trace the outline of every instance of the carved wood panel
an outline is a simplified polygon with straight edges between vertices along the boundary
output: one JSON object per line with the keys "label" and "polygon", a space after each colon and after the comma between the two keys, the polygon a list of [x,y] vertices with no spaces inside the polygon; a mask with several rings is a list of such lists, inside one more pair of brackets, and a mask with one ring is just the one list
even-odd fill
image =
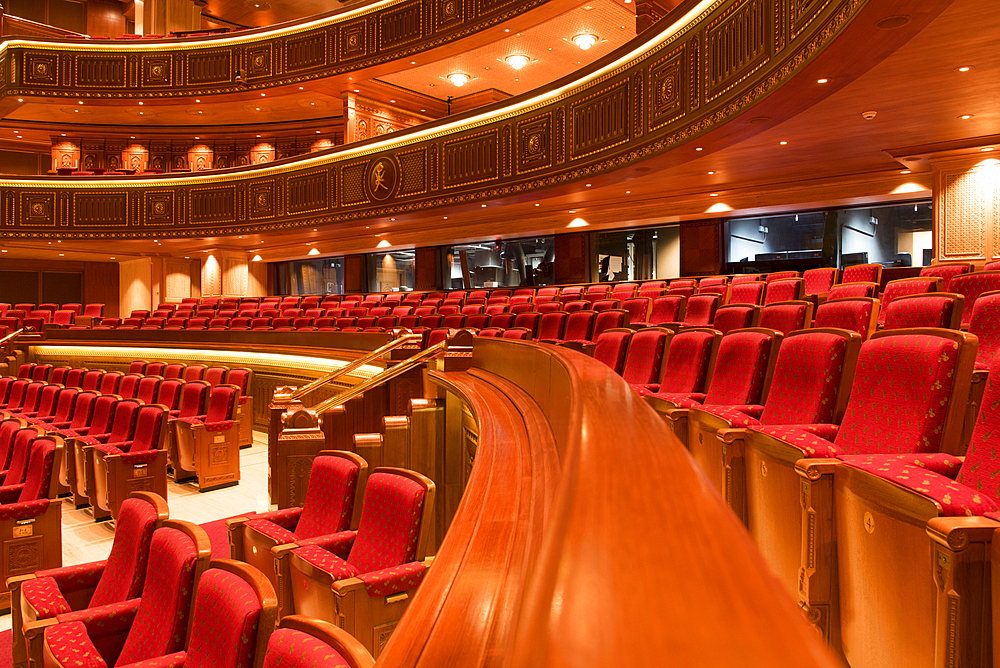
{"label": "carved wood panel", "polygon": [[496,179],[499,175],[499,161],[498,130],[491,130],[464,138],[445,142],[443,146],[442,159],[442,182],[445,188],[451,188],[467,184],[473,184]]}
{"label": "carved wood panel", "polygon": [[95,193],[79,192],[73,194],[73,216],[77,227],[124,227],[128,225],[127,210],[128,197],[127,192],[101,191]]}

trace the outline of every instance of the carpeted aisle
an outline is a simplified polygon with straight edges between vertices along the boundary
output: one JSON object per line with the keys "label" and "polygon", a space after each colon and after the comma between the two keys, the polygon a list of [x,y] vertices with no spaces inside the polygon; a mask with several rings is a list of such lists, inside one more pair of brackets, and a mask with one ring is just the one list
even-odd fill
{"label": "carpeted aisle", "polygon": [[[212,547],[212,559],[226,559],[230,558],[230,550],[228,536],[228,531],[226,525],[226,520],[238,517],[249,517],[255,514],[254,511],[198,525],[208,533]],[[0,662],[0,666],[4,665]]]}

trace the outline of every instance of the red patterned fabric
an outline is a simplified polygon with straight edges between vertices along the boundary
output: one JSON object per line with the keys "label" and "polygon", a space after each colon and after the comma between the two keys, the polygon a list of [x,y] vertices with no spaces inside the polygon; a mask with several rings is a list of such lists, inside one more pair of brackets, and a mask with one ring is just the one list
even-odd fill
{"label": "red patterned fabric", "polygon": [[[896,299],[887,307],[883,304],[882,310],[879,317],[885,329],[889,330],[906,328],[923,327],[945,328],[950,325],[956,304],[956,300],[954,296],[942,293],[935,293],[905,299]],[[980,352],[982,349],[982,339],[980,339]]]}
{"label": "red patterned fabric", "polygon": [[713,323],[715,314],[719,301],[719,295],[697,295],[688,299],[686,305],[686,309],[683,321],[684,325],[695,327],[702,327],[709,326]]}
{"label": "red patterned fabric", "polygon": [[759,305],[764,294],[765,282],[757,281],[742,283],[738,283],[734,282],[730,289],[730,303],[735,304],[746,304]]}
{"label": "red patterned fabric", "polygon": [[254,519],[264,519],[280,527],[289,531],[294,531],[298,523],[303,509],[300,507],[294,507],[262,513],[255,513]]}
{"label": "red patterned fabric", "polygon": [[596,313],[592,311],[587,310],[585,311],[579,311],[568,315],[563,336],[565,341],[591,341],[592,334]]}
{"label": "red patterned fabric", "polygon": [[835,457],[842,452],[832,441],[838,430],[838,426],[830,424],[819,424],[815,425],[797,425],[765,426],[749,427],[754,431],[758,431],[799,449],[807,457]]}
{"label": "red patterned fabric", "polygon": [[697,408],[727,421],[732,427],[741,428],[760,425],[759,417],[765,406],[730,406],[702,405]]}
{"label": "red patterned fabric", "polygon": [[665,346],[670,336],[667,332],[655,330],[641,330],[632,335],[628,348],[622,374],[625,381],[631,385],[637,385],[641,387],[658,380]]}
{"label": "red patterned fabric", "polygon": [[964,462],[957,478],[958,482],[986,495],[992,500],[1000,500],[1000,465],[998,461],[997,443],[1000,438],[1000,356],[994,356],[989,363],[989,374],[976,422]]}
{"label": "red patterned fabric", "polygon": [[47,497],[55,461],[56,444],[52,439],[40,437],[35,439],[31,446],[31,451],[27,469],[27,474],[23,486],[17,499],[19,503],[43,499]]}
{"label": "red patterned fabric", "polygon": [[284,528],[273,522],[263,519],[254,519],[246,522],[246,527],[272,539],[275,543],[280,544],[294,543],[299,537],[293,532]]}
{"label": "red patterned fabric", "polygon": [[344,531],[333,534],[329,534],[306,539],[299,541],[299,545],[311,545],[320,547],[339,556],[344,559],[346,559],[357,536],[357,531]]}
{"label": "red patterned fabric", "polygon": [[965,299],[962,320],[962,327],[968,327],[971,321],[975,303],[980,295],[986,292],[1000,290],[1000,271],[985,271],[955,276],[950,283],[950,291],[964,295]]}
{"label": "red patterned fabric", "polygon": [[89,637],[86,626],[81,622],[73,622],[59,624],[46,628],[44,632],[45,643],[49,648],[54,658],[63,666],[71,666],[75,668],[107,668],[106,663]]}
{"label": "red patterned fabric", "polygon": [[851,298],[826,301],[817,308],[814,325],[817,328],[827,328],[831,327],[845,329],[859,334],[866,339],[869,334],[869,328],[874,302],[871,298]]}
{"label": "red patterned fabric", "polygon": [[567,317],[567,313],[563,312],[544,313],[540,319],[537,338],[541,340],[561,340],[563,335],[563,331]]}
{"label": "red patterned fabric", "polygon": [[762,424],[775,424],[832,423],[837,392],[843,375],[847,341],[844,337],[822,332],[809,332],[785,338],[779,349],[772,381],[763,414],[759,417]]}
{"label": "red patterned fabric", "polygon": [[921,276],[940,277],[943,279],[941,291],[945,292],[949,292],[951,279],[956,276],[970,272],[972,268],[971,264],[965,263],[960,264],[947,264],[935,265],[922,268],[919,275]]}
{"label": "red patterned fabric", "polygon": [[722,338],[718,352],[712,380],[704,404],[729,405],[758,404],[760,400],[773,341],[772,337],[760,332],[738,332],[730,333]]}
{"label": "red patterned fabric", "polygon": [[709,366],[711,351],[715,337],[711,332],[697,331],[681,331],[671,338],[667,357],[664,367],[663,382],[656,390],[667,393],[703,393]]}
{"label": "red patterned fabric", "polygon": [[193,587],[194,569],[197,553],[191,539],[180,530],[169,528],[160,528],[154,532],[150,549],[147,574],[138,610],[130,632],[119,657],[118,665],[124,665],[145,659],[175,652],[183,649]]}
{"label": "red patterned fabric", "polygon": [[38,619],[45,619],[70,612],[72,609],[64,597],[58,585],[53,577],[38,577],[34,579],[25,581],[22,586],[21,595],[36,611]]}
{"label": "red patterned fabric", "polygon": [[780,302],[796,300],[801,298],[803,279],[795,278],[791,278],[771,281],[771,276],[768,277],[764,305]]}
{"label": "red patterned fabric", "polygon": [[832,286],[828,294],[828,300],[851,298],[858,298],[862,297],[869,298],[875,298],[878,287],[878,284],[865,282],[855,283],[844,283]]}
{"label": "red patterned fabric", "polygon": [[628,316],[627,312],[620,310],[607,310],[597,313],[595,319],[594,330],[593,337],[600,337],[601,333],[609,329],[624,327],[628,325]]}
{"label": "red patterned fabric", "polygon": [[107,562],[108,566],[99,582],[89,605],[93,607],[121,601],[138,596],[142,590],[145,579],[150,546],[157,518],[156,511],[152,505],[142,500],[129,498],[122,503],[116,525],[115,538]]}
{"label": "red patterned fabric", "polygon": [[347,561],[358,568],[359,572],[372,572],[411,561],[415,558],[420,530],[421,516],[426,490],[422,484],[404,476],[385,473],[374,473],[369,478],[358,532]]}
{"label": "red patterned fabric", "polygon": [[763,307],[760,320],[760,326],[765,328],[774,329],[785,334],[807,327],[806,318],[809,306],[807,302],[799,302],[792,304],[771,304]]}
{"label": "red patterned fabric", "polygon": [[804,294],[808,296],[827,293],[836,281],[837,275],[837,268],[818,268],[808,270],[803,273],[804,287]]}
{"label": "red patterned fabric", "polygon": [[645,323],[650,309],[651,301],[649,298],[631,298],[625,300],[622,304],[621,308],[629,313],[629,319],[631,323]]}
{"label": "red patterned fabric", "polygon": [[188,666],[187,661],[188,657],[187,652],[182,651],[171,654],[129,664],[128,668],[180,668]]}
{"label": "red patterned fabric", "polygon": [[941,505],[942,516],[965,516],[982,515],[987,512],[1000,510],[1000,506],[985,494],[921,467],[907,463],[895,457],[870,456],[866,457],[844,457],[844,462],[848,465],[865,471],[933,499]]}
{"label": "red patterned fabric", "polygon": [[735,304],[718,308],[716,312],[712,327],[717,330],[725,334],[732,330],[750,327],[753,325],[753,318],[756,310],[750,305]]}
{"label": "red patterned fabric", "polygon": [[858,361],[850,400],[835,443],[848,454],[925,452],[934,452],[938,450],[958,349],[957,342],[945,338],[925,335],[908,335],[877,338],[864,343]]}
{"label": "red patterned fabric", "polygon": [[887,283],[881,298],[881,308],[878,321],[879,325],[885,325],[887,310],[894,300],[902,296],[937,291],[937,279],[928,277],[922,278],[915,278],[894,280]]}
{"label": "red patterned fabric", "polygon": [[608,331],[598,336],[594,350],[594,358],[604,363],[619,374],[622,372],[629,341],[632,336],[631,332],[615,331]]}
{"label": "red patterned fabric", "polygon": [[882,266],[880,264],[870,263],[871,264],[856,265],[844,268],[841,281],[842,283],[865,282],[879,283],[881,275]]}
{"label": "red patterned fabric", "polygon": [[329,551],[322,548],[317,545],[307,544],[294,549],[295,554],[313,566],[327,573],[334,580],[344,579],[356,576],[360,573],[357,568],[348,562]]}
{"label": "red patterned fabric", "polygon": [[979,346],[977,350],[976,366],[980,369],[987,369],[991,361],[1000,349],[1000,294],[992,294],[979,297],[974,305],[968,332],[976,335],[979,339]]}
{"label": "red patterned fabric", "polygon": [[333,648],[324,642],[307,633],[287,628],[279,628],[270,636],[263,668],[350,668],[350,664]]}
{"label": "red patterned fabric", "polygon": [[10,465],[3,479],[4,486],[14,485],[23,482],[26,474],[33,441],[37,436],[37,432],[33,429],[28,428],[20,430],[15,434]]}
{"label": "red patterned fabric", "polygon": [[838,458],[846,462],[874,462],[894,460],[910,466],[914,466],[954,480],[959,473],[964,458],[944,453],[910,453],[894,455],[842,455]]}
{"label": "red patterned fabric", "polygon": [[421,562],[411,562],[402,565],[388,568],[382,570],[357,575],[363,582],[370,597],[390,596],[397,593],[414,589],[419,585],[426,573],[427,567]]}
{"label": "red patterned fabric", "polygon": [[191,634],[186,665],[190,668],[252,668],[261,603],[250,584],[237,575],[218,569],[209,569],[200,579],[192,617]]}
{"label": "red patterned fabric", "polygon": [[685,306],[686,301],[684,297],[673,295],[660,296],[653,299],[649,320],[649,324],[654,325],[675,322],[679,322],[681,319],[680,315]]}
{"label": "red patterned fabric", "polygon": [[31,501],[18,502],[0,505],[0,520],[5,520],[28,519],[41,516],[49,506],[49,500],[44,498]]}
{"label": "red patterned fabric", "polygon": [[333,456],[315,457],[312,465],[309,483],[302,513],[295,531],[299,538],[309,538],[326,534],[335,533],[349,529],[354,509],[359,469],[355,464],[346,458]]}
{"label": "red patterned fabric", "polygon": [[180,402],[177,417],[189,417],[202,414],[206,395],[210,386],[200,383],[187,383],[182,386],[180,394]]}

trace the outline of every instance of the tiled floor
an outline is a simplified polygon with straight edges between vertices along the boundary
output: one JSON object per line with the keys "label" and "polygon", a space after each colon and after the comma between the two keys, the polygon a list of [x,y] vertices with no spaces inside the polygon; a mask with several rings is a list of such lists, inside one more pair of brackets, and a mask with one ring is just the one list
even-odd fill
{"label": "tiled floor", "polygon": [[[267,446],[265,433],[255,431],[253,447],[241,450],[241,480],[238,486],[200,493],[195,485],[168,483],[168,500],[170,517],[194,522],[199,524],[229,517],[247,511],[263,512],[268,510],[267,475]],[[63,565],[71,565],[106,559],[113,541],[114,528],[111,522],[95,523],[87,510],[75,510],[70,498],[64,501],[62,514],[63,534]],[[11,614],[0,615],[0,631],[9,629],[11,625]]]}

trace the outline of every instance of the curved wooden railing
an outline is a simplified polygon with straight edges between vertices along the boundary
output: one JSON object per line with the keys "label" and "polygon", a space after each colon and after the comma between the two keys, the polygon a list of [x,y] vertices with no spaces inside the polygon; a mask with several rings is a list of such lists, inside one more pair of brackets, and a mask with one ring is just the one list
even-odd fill
{"label": "curved wooden railing", "polygon": [[377,662],[379,667],[454,666],[833,666],[837,664],[768,571],[744,529],[663,422],[612,370],[591,358],[562,348],[498,339],[476,339],[472,371],[459,373],[431,373],[433,383],[461,397],[475,416],[479,430],[472,473],[462,501],[428,576]]}
{"label": "curved wooden railing", "polygon": [[[509,197],[623,170],[640,161],[660,168],[699,156],[688,143],[710,151],[755,134],[796,113],[853,79],[889,54],[945,8],[951,0],[875,3],[868,0],[839,0],[804,4],[795,0],[687,0],[675,10],[676,20],[627,44],[591,66],[535,91],[474,111],[344,147],[250,168],[136,179],[9,177],[0,180],[0,234],[7,237],[113,238],[206,236],[271,231],[410,213],[423,209]],[[904,5],[911,18],[891,30],[877,27],[887,14]],[[816,76],[828,77],[832,84],[816,86]]]}

